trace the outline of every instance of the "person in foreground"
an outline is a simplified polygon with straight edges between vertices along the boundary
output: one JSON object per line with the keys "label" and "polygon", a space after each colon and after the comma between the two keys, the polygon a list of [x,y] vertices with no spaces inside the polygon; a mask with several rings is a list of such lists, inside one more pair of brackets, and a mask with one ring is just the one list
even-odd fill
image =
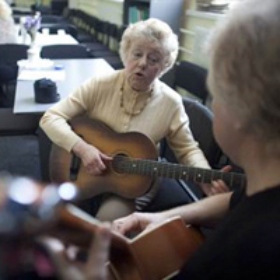
{"label": "person in foreground", "polygon": [[[73,131],[67,121],[83,114],[90,118],[101,121],[118,133],[137,131],[147,136],[158,146],[160,141],[166,137],[179,162],[191,166],[210,169],[210,166],[193,137],[189,127],[189,119],[185,112],[181,96],[158,79],[173,66],[178,54],[178,39],[167,24],[157,19],[149,19],[129,26],[124,32],[120,46],[120,53],[125,69],[102,75],[97,75],[87,81],[67,98],[55,105],[44,114],[40,122],[41,127],[52,141],[69,152],[73,152],[76,156],[80,158],[88,173],[94,176],[102,175],[106,170],[108,164],[112,159],[110,155],[85,141]],[[112,194],[103,196],[102,202],[96,217],[102,220],[112,220],[142,209],[152,200],[159,187],[159,183],[156,179],[148,193],[134,200],[122,198]],[[221,181],[216,181],[212,184],[201,184],[203,191],[208,195],[228,190],[225,184]]]}
{"label": "person in foreground", "polygon": [[[77,246],[66,238],[61,238],[61,231],[60,224],[63,218],[60,214],[60,210],[65,208],[76,195],[68,196],[69,201],[63,196],[59,190],[63,186],[46,185],[33,179],[19,176],[13,176],[7,173],[0,172],[0,279],[27,279],[37,280],[41,279],[50,280],[59,279],[76,280],[89,279],[94,280],[103,279],[107,279],[110,275],[106,265],[109,257],[109,249],[111,241],[111,234],[109,222],[100,223],[98,227],[92,233],[92,241],[90,241],[88,251],[89,253],[86,261],[81,261],[77,256],[79,251]],[[71,231],[68,229],[69,236],[75,234],[75,224]]]}
{"label": "person in foreground", "polygon": [[216,139],[224,151],[233,161],[244,169],[247,177],[247,185],[243,192],[226,193],[206,198],[196,203],[159,213],[134,213],[127,217],[115,221],[113,228],[119,232],[125,234],[133,230],[141,231],[161,221],[177,215],[182,217],[187,224],[212,227],[216,226],[215,230],[191,259],[182,269],[179,276],[186,279],[278,279],[280,275],[280,171],[280,131],[279,127],[280,115],[280,2],[276,0],[263,1],[255,0],[246,2],[230,15],[227,22],[217,30],[210,48],[211,59],[208,80],[208,86],[213,96],[214,130]]}
{"label": "person in foreground", "polygon": [[101,280],[110,279],[111,276],[108,269],[107,265],[109,258],[109,250],[111,238],[110,225],[104,222],[94,233],[92,244],[89,248],[89,252],[86,263],[72,258],[71,249],[67,249],[67,248],[61,240],[54,238],[49,237],[41,238],[41,242],[45,247],[49,254],[49,258],[51,259],[53,264],[56,277],[55,279],[76,280]]}

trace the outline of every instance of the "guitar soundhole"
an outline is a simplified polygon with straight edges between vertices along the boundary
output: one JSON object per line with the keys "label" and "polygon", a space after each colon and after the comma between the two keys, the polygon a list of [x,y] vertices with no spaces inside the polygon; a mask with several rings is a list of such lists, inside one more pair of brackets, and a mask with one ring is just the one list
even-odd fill
{"label": "guitar soundhole", "polygon": [[128,156],[124,154],[118,154],[114,156],[112,163],[112,168],[115,172],[120,173],[125,173],[127,168],[126,162],[127,164],[128,160]]}

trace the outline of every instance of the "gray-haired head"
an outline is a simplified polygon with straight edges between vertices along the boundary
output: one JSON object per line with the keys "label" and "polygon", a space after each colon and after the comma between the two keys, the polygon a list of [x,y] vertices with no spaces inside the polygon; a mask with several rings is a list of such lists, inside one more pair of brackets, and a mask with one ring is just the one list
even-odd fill
{"label": "gray-haired head", "polygon": [[258,138],[263,140],[269,144],[270,148],[280,150],[280,57],[280,0],[251,0],[244,3],[229,14],[226,20],[214,33],[210,47],[210,66],[208,80],[208,86],[213,95],[218,94],[222,97],[227,104],[232,107],[234,111],[242,121],[247,130],[255,134]]}
{"label": "gray-haired head", "polygon": [[125,66],[126,63],[128,51],[133,41],[140,38],[153,42],[157,42],[165,55],[164,60],[164,64],[162,74],[168,71],[174,64],[176,60],[178,53],[179,46],[178,39],[177,35],[173,32],[169,25],[162,21],[158,19],[151,18],[144,21],[140,21],[134,24],[130,24],[123,34],[120,46],[120,55]]}

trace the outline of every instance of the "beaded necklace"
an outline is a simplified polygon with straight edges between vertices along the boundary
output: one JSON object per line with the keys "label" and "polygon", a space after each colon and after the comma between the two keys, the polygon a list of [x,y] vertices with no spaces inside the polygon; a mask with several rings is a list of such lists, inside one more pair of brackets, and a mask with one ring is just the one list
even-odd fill
{"label": "beaded necklace", "polygon": [[121,88],[120,97],[120,106],[123,112],[128,115],[133,116],[139,115],[144,109],[151,99],[151,94],[153,89],[152,88],[149,92],[150,95],[143,104],[143,106],[139,109],[137,111],[133,111],[128,109],[125,107],[124,98],[124,83]]}

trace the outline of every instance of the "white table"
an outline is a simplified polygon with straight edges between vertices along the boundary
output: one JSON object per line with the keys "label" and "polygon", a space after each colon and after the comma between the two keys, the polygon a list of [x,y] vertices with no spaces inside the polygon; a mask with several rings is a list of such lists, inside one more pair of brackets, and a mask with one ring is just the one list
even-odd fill
{"label": "white table", "polygon": [[[36,38],[36,45],[42,47],[42,46],[60,44],[79,44],[79,43],[75,38],[68,34],[67,33],[63,34],[43,34],[39,32],[38,31]],[[17,41],[17,43],[21,44],[25,44],[29,45],[30,43],[30,37],[28,34],[26,42],[25,40],[22,36],[18,36]]]}
{"label": "white table", "polygon": [[[55,65],[62,65],[65,71],[65,80],[56,81],[57,90],[60,95],[60,100],[67,96],[77,88],[87,79],[91,77],[96,73],[98,73],[98,75],[108,73],[115,71],[104,59],[60,59],[55,61],[54,59]],[[28,80],[18,80],[16,88],[15,101],[13,111],[15,114],[24,113],[43,113],[52,106],[54,105],[54,103],[44,104],[35,103],[34,87],[34,81]]]}

